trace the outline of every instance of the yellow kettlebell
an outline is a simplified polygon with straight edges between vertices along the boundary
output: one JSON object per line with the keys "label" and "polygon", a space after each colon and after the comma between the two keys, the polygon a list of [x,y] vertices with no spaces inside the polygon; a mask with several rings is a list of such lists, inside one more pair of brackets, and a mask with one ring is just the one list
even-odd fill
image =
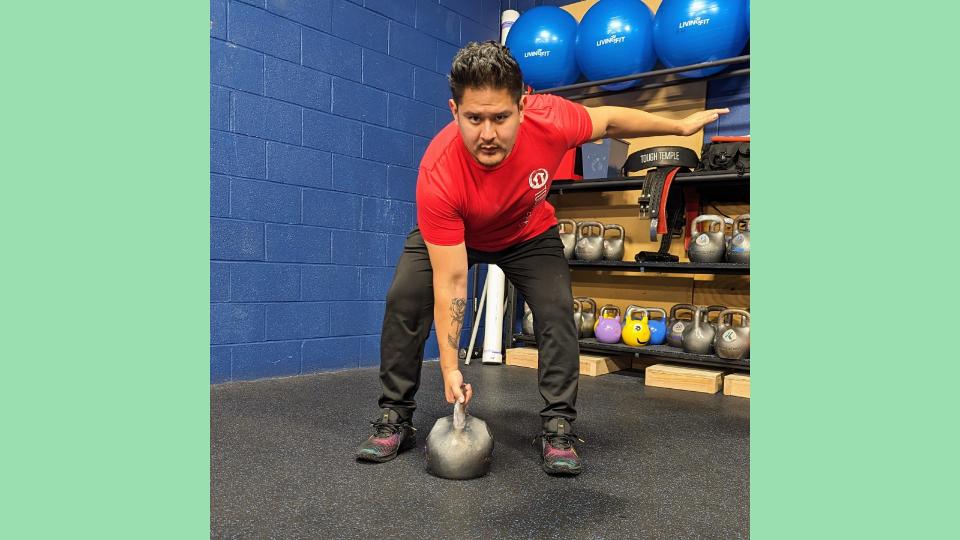
{"label": "yellow kettlebell", "polygon": [[624,321],[621,334],[623,342],[630,346],[644,346],[649,343],[651,334],[649,324],[649,315],[646,309],[635,305],[630,305],[627,309],[624,316]]}

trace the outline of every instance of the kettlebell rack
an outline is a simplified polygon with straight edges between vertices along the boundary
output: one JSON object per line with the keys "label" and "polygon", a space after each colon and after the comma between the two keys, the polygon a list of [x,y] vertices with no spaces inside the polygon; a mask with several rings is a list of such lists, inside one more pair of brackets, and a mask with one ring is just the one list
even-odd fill
{"label": "kettlebell rack", "polygon": [[[727,263],[661,262],[597,261],[597,262],[569,260],[570,270],[591,269],[603,271],[620,271],[642,273],[738,275],[750,275],[749,264]],[[750,359],[738,360],[726,360],[714,355],[691,354],[667,345],[650,345],[642,347],[633,347],[623,344],[606,344],[591,338],[579,339],[580,349],[584,351],[621,354],[632,354],[636,358],[647,356],[665,358],[678,363],[708,367],[719,367],[744,371],[750,371]],[[562,195],[569,192],[590,192],[636,190],[642,187],[643,177],[615,177],[599,180],[555,180],[549,194]],[[534,335],[513,332],[516,322],[516,308],[519,304],[519,294],[510,283],[507,291],[506,330],[504,334],[504,349],[512,348],[519,344],[537,344]],[[694,184],[749,183],[749,174],[692,172],[678,174],[674,182]]]}

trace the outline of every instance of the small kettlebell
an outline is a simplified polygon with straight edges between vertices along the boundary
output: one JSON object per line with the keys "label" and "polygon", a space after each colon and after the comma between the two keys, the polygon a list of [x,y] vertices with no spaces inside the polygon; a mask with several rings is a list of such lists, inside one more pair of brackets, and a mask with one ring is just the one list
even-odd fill
{"label": "small kettlebell", "polygon": [[522,321],[522,329],[524,334],[530,335],[534,335],[534,329],[533,314],[528,304],[524,301],[524,313]]}
{"label": "small kettlebell", "polygon": [[603,259],[610,261],[622,261],[625,249],[624,247],[625,235],[624,228],[617,224],[606,224],[604,227],[604,233],[609,230],[613,230],[618,232],[617,236],[613,238],[605,238],[603,242]]}
{"label": "small kettlebell", "polygon": [[[627,345],[636,347],[648,345],[650,339],[649,316],[646,309],[635,305],[630,305],[627,309],[624,316],[624,320],[621,332],[622,341]],[[640,314],[638,319],[637,314]]]}
{"label": "small kettlebell", "polygon": [[597,304],[592,298],[584,297],[577,297],[573,299],[580,303],[582,319],[579,329],[579,338],[592,338],[594,334],[594,327],[596,322],[597,310]]}
{"label": "small kettlebell", "polygon": [[620,310],[617,306],[610,304],[606,304],[600,309],[594,333],[597,341],[609,344],[614,344],[619,342],[621,338]]}
{"label": "small kettlebell", "polygon": [[[667,334],[667,313],[663,308],[646,308],[649,318],[650,338],[649,345],[661,345],[666,342]],[[660,318],[653,318],[653,314],[659,314]]]}
{"label": "small kettlebell", "polygon": [[[741,360],[749,356],[750,333],[750,315],[747,311],[738,309],[727,309],[719,314],[720,327],[715,338],[715,349],[718,357],[731,360]],[[734,315],[740,315],[740,325],[734,325]],[[729,320],[729,325],[724,321]]]}
{"label": "small kettlebell", "polygon": [[713,343],[716,332],[713,326],[706,321],[706,308],[699,307],[694,312],[694,318],[692,324],[685,328],[682,340],[682,347],[685,352],[699,354],[711,354],[713,351]]}
{"label": "small kettlebell", "polygon": [[[725,243],[723,218],[717,215],[705,214],[694,219],[691,225],[691,239],[688,250],[688,257],[690,261],[700,263],[707,263],[722,262],[725,250]],[[700,231],[698,226],[702,223],[708,223],[707,231]]]}
{"label": "small kettlebell", "polygon": [[592,221],[585,221],[578,224],[578,238],[575,249],[576,258],[581,260],[593,262],[601,260],[603,256],[603,226],[600,222]]}
{"label": "small kettlebell", "polygon": [[[577,227],[576,222],[570,219],[558,219],[558,225],[559,233],[564,249],[564,256],[569,260],[573,259],[574,255],[574,250],[576,245],[577,235],[576,231]],[[569,232],[564,232],[565,226],[569,227]]]}
{"label": "small kettlebell", "polygon": [[[693,319],[692,315],[697,308],[691,304],[676,304],[670,309],[669,323],[669,327],[667,335],[667,344],[674,347],[682,348],[682,339],[683,333],[687,326],[691,324]],[[682,319],[678,316],[680,311],[690,311],[692,316],[688,319]]]}
{"label": "small kettlebell", "polygon": [[575,328],[580,328],[582,324],[582,318],[581,303],[574,299],[573,304],[573,319],[575,324]]}
{"label": "small kettlebell", "polygon": [[749,264],[750,254],[750,213],[739,215],[734,221],[734,228],[733,235],[727,245],[726,252],[726,258],[727,262],[740,263]]}

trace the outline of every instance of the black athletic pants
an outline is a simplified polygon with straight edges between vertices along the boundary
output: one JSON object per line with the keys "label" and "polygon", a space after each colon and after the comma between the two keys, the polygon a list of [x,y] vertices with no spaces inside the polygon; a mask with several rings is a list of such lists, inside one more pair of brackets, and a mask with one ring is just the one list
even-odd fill
{"label": "black athletic pants", "polygon": [[[539,349],[539,390],[546,404],[540,413],[544,424],[552,418],[561,417],[571,422],[576,418],[575,404],[578,389],[579,367],[578,331],[573,318],[573,304],[569,268],[557,228],[553,227],[539,236],[494,253],[467,249],[469,267],[477,263],[497,264],[525,298],[534,315],[534,327]],[[414,398],[419,386],[425,343],[429,336],[434,314],[434,298],[431,267],[426,246],[419,230],[415,228],[407,237],[387,298],[381,340],[381,361],[380,376],[383,392],[379,402],[380,407],[395,410],[402,420],[411,421],[416,405]],[[437,336],[442,341],[447,336]]]}

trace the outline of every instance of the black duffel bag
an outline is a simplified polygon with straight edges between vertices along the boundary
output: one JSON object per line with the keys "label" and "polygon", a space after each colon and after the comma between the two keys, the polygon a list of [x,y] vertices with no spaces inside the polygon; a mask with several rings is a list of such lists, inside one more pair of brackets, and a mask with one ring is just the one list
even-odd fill
{"label": "black duffel bag", "polygon": [[742,175],[749,172],[750,146],[749,137],[714,137],[712,141],[704,144],[697,170],[711,172],[722,171],[735,172]]}

